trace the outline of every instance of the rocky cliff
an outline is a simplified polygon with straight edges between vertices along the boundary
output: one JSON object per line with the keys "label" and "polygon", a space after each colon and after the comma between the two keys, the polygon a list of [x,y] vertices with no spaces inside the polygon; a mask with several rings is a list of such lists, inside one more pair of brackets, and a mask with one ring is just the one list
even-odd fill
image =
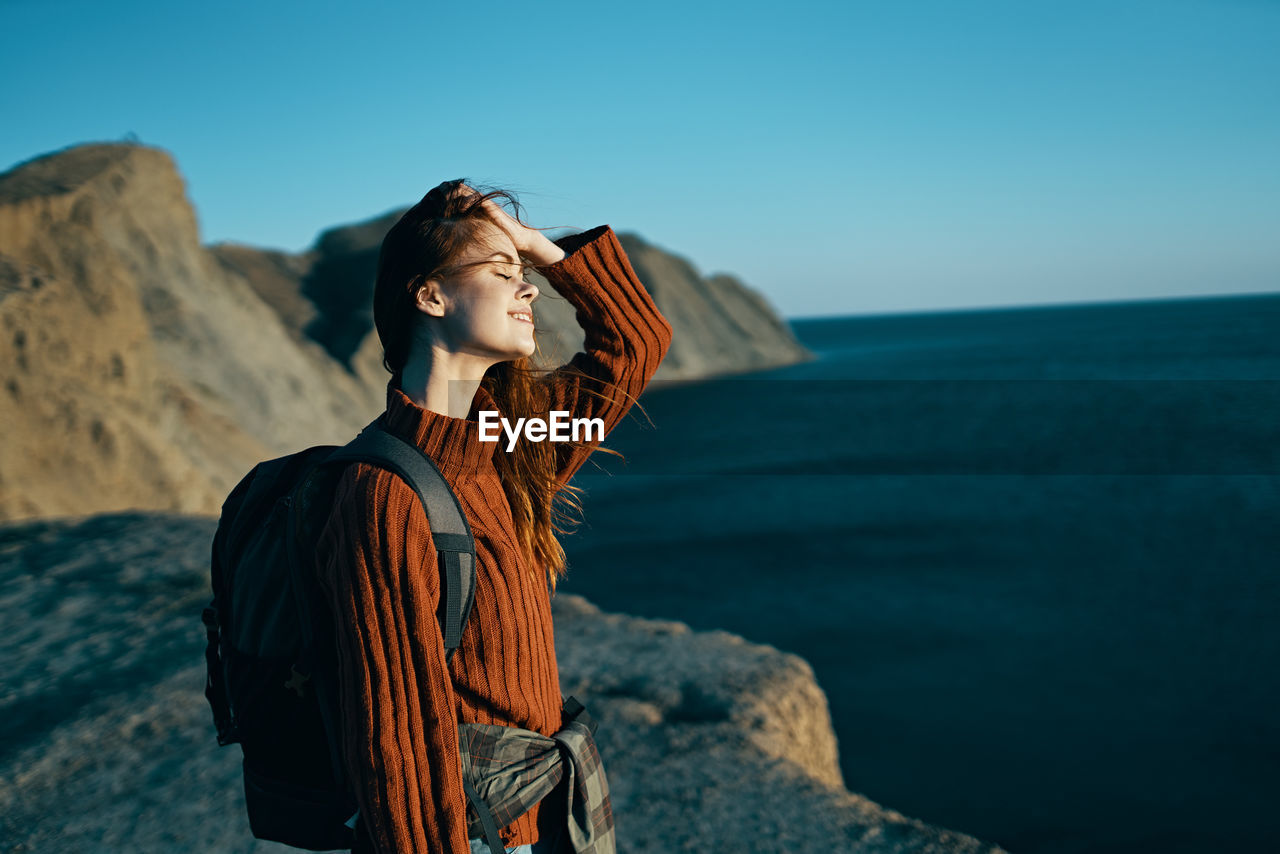
{"label": "rocky cliff", "polygon": [[[130,508],[212,512],[253,462],[314,444],[343,442],[382,409],[386,382],[368,303],[378,245],[399,212],[323,233],[312,250],[298,255],[234,245],[201,246],[194,211],[175,163],[165,151],[132,144],[81,145],[28,161],[0,176],[0,433],[0,519],[112,511]],[[702,279],[688,264],[627,235],[622,238],[639,272],[675,328],[676,340],[658,377],[683,378],[767,367],[808,357],[760,297],[729,278]],[[583,337],[569,306],[548,289],[537,311],[545,364],[553,368],[577,353]]]}
{"label": "rocky cliff", "polygon": [[[218,748],[204,692],[203,634],[198,611],[208,600],[207,560],[213,520],[185,515],[129,513],[74,519],[0,524],[0,619],[7,630],[0,634],[0,850],[61,852],[290,851],[249,837],[244,811],[238,747]],[[804,660],[723,632],[694,632],[684,625],[602,613],[580,597],[560,595],[553,602],[563,691],[584,701],[602,724],[598,740],[611,785],[621,852],[659,851],[856,852],[999,852],[999,848],[901,816],[843,788],[826,700]]]}
{"label": "rocky cliff", "polygon": [[195,215],[171,158],[162,151],[131,145],[81,146],[23,164],[0,177],[0,366],[5,404],[0,410],[0,518],[151,508],[212,511],[254,460],[349,434],[381,408],[381,395],[337,364],[317,344],[289,337],[279,319],[242,277],[227,273],[199,243]]}

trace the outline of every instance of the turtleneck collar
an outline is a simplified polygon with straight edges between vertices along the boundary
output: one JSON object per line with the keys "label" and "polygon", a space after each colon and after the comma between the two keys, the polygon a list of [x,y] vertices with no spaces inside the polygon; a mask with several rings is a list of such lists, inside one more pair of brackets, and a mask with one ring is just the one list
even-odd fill
{"label": "turtleneck collar", "polygon": [[492,397],[483,387],[478,388],[467,419],[455,418],[423,408],[412,401],[407,394],[398,388],[394,377],[387,385],[387,407],[385,422],[390,430],[415,444],[429,455],[443,471],[458,474],[474,474],[494,471],[493,454],[499,442],[480,442],[478,411],[499,409]]}

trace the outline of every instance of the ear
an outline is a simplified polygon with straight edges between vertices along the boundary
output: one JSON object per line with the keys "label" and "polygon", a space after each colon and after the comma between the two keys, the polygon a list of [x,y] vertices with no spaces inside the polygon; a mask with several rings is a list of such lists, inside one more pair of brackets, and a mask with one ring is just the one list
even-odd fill
{"label": "ear", "polygon": [[445,313],[445,304],[441,287],[439,281],[430,278],[417,291],[415,299],[415,305],[418,310],[429,316],[438,317],[443,317]]}

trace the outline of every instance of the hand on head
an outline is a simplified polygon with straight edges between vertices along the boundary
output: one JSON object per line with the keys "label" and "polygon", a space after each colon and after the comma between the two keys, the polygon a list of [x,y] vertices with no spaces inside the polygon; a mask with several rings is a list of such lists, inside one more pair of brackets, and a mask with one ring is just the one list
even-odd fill
{"label": "hand on head", "polygon": [[[537,229],[523,225],[492,198],[485,198],[481,204],[491,221],[506,232],[520,255],[537,266],[546,266],[564,259],[564,252]],[[479,195],[478,191],[463,182],[457,182],[450,190],[449,198],[468,198]]]}

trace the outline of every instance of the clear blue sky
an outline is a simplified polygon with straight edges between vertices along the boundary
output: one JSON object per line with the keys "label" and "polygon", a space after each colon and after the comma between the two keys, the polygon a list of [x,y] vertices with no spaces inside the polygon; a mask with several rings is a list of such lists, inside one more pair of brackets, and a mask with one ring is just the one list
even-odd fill
{"label": "clear blue sky", "polygon": [[135,135],[174,154],[199,214],[203,239],[303,250],[321,230],[411,204],[440,180],[461,176],[516,188],[536,226],[613,224],[685,256],[704,272],[731,271],[761,290],[788,316],[1280,290],[1280,2],[1270,0],[873,2],[413,3],[119,3],[0,0],[0,169],[69,144]]}

